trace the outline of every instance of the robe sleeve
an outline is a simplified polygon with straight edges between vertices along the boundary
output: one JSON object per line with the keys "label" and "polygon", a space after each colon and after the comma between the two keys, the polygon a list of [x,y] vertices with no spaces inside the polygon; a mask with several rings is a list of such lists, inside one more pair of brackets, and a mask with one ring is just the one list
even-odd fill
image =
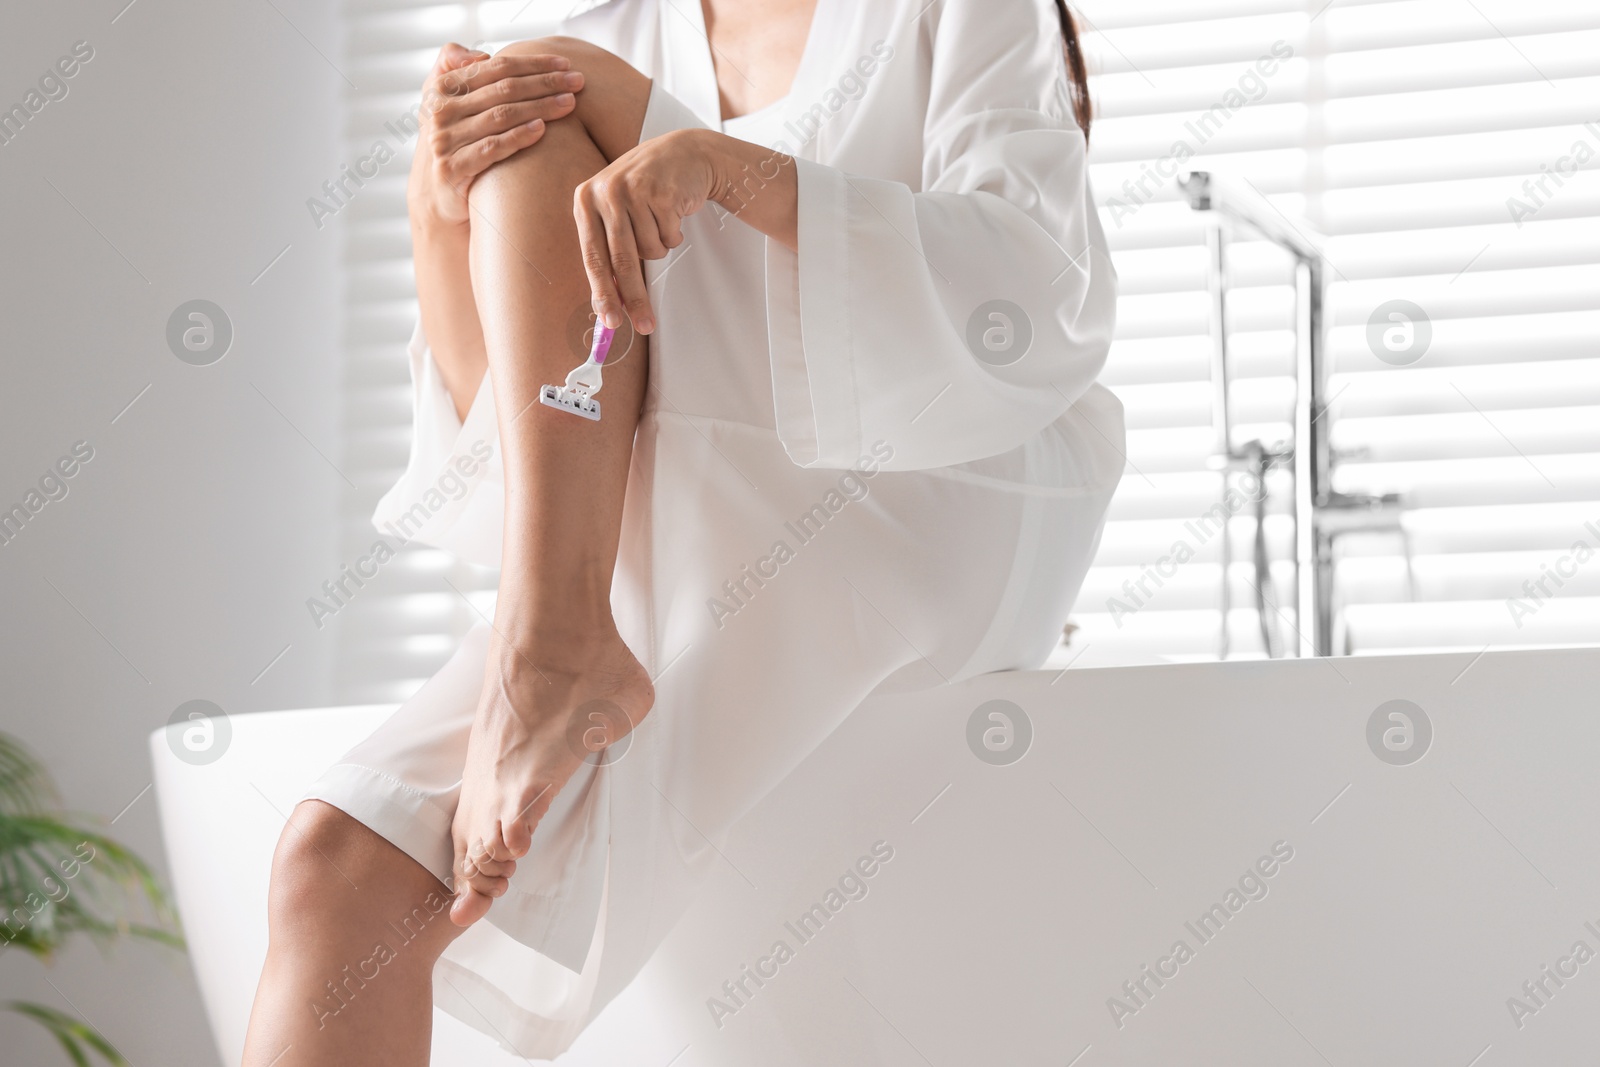
{"label": "robe sleeve", "polygon": [[407,348],[412,381],[412,439],[407,466],[400,477],[378,502],[372,523],[393,550],[415,542],[444,548],[469,561],[486,566],[499,565],[503,519],[503,481],[492,389],[486,374],[464,421],[459,416],[429,348],[419,319]]}
{"label": "robe sleeve", "polygon": [[[448,459],[463,426],[432,355],[419,318],[406,349],[412,387],[413,432],[406,471],[383,500],[396,507],[404,499],[416,496],[426,488],[426,483]],[[384,506],[380,503],[380,513],[385,518],[393,517]]]}
{"label": "robe sleeve", "polygon": [[942,0],[902,42],[930,54],[930,91],[924,126],[921,190],[798,159],[798,253],[767,241],[769,343],[778,431],[790,458],[801,467],[854,468],[869,454],[884,469],[925,469],[973,461],[1018,447],[1065,413],[1096,380],[1110,343],[1115,316],[1115,274],[1089,193],[1084,136],[1072,116],[1060,35],[1048,2],[993,4],[987,0]]}

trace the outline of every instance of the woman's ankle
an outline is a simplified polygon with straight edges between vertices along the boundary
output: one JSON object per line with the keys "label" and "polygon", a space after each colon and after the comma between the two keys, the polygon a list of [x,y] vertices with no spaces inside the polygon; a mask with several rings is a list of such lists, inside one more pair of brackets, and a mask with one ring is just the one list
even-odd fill
{"label": "woman's ankle", "polygon": [[568,625],[521,630],[514,641],[507,635],[493,636],[485,679],[486,691],[478,713],[493,719],[498,712],[509,712],[526,724],[545,721],[563,723],[576,713],[587,723],[592,719],[597,703],[613,711],[617,736],[625,734],[647,714],[654,702],[653,679],[614,627],[573,627]]}
{"label": "woman's ankle", "polygon": [[578,613],[555,619],[539,618],[496,619],[491,647],[498,650],[502,667],[512,679],[525,674],[553,672],[583,674],[616,657],[619,651],[627,649],[608,610],[603,617]]}

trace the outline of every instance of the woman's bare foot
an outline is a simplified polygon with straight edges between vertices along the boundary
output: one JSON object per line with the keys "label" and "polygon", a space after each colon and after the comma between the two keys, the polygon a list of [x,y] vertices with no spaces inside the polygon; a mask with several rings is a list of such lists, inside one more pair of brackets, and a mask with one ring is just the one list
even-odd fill
{"label": "woman's bare foot", "polygon": [[532,833],[554,798],[583,762],[597,760],[601,751],[623,739],[651,709],[655,694],[648,674],[615,630],[598,638],[555,642],[521,641],[530,652],[520,651],[500,636],[492,636],[484,690],[470,736],[461,793],[452,828],[455,851],[456,898],[451,909],[452,920],[463,927],[479,920],[506,890],[517,859],[528,852]]}

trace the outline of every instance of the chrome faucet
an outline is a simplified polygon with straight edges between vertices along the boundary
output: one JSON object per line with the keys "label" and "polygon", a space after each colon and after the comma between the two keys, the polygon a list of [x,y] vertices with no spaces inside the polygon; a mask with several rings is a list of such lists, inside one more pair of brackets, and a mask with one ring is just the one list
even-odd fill
{"label": "chrome faucet", "polygon": [[[1279,640],[1278,616],[1288,621],[1277,606],[1262,526],[1266,511],[1265,474],[1274,467],[1286,463],[1292,473],[1295,571],[1293,645],[1298,656],[1333,656],[1336,628],[1343,622],[1335,607],[1335,544],[1342,535],[1355,532],[1391,532],[1403,538],[1409,593],[1416,594],[1410,541],[1402,520],[1405,504],[1401,494],[1346,494],[1333,489],[1334,464],[1339,458],[1330,447],[1327,415],[1329,368],[1324,314],[1325,266],[1321,238],[1303,221],[1288,218],[1248,184],[1221,180],[1209,171],[1192,171],[1178,179],[1192,209],[1212,214],[1207,230],[1209,295],[1211,300],[1213,466],[1227,475],[1249,469],[1263,480],[1256,507],[1255,567],[1255,605],[1267,654],[1277,658],[1291,642]],[[1251,231],[1289,252],[1295,263],[1296,394],[1291,442],[1268,445],[1256,439],[1238,447],[1233,444],[1226,309],[1225,232],[1241,228]],[[1231,542],[1223,523],[1220,658],[1230,655],[1229,632]],[[1338,645],[1348,655],[1350,644],[1347,629]]]}

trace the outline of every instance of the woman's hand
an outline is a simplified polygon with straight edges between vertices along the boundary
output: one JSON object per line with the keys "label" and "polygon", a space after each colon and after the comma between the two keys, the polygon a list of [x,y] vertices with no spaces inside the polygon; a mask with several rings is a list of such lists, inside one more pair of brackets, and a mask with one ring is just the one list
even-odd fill
{"label": "woman's hand", "polygon": [[652,333],[655,325],[641,262],[663,258],[683,241],[681,220],[699,211],[715,190],[716,177],[710,156],[695,130],[680,130],[640,143],[576,188],[574,199],[574,213],[596,318],[610,328],[620,328],[624,311],[638,334]]}
{"label": "woman's hand", "polygon": [[576,189],[574,211],[595,314],[607,327],[620,327],[624,312],[638,334],[652,333],[655,323],[641,261],[663,258],[683,241],[681,221],[713,200],[744,222],[794,251],[797,246],[797,185],[791,156],[706,129],[683,129],[646,141],[624,154]]}
{"label": "woman's hand", "polygon": [[442,50],[422,89],[421,129],[408,182],[407,201],[414,220],[465,224],[468,220],[467,193],[473,181],[491,165],[540,140],[546,123],[570,114],[575,106],[575,92],[582,87],[582,74],[569,70],[569,60],[557,55],[510,55],[495,57],[450,42]]}

